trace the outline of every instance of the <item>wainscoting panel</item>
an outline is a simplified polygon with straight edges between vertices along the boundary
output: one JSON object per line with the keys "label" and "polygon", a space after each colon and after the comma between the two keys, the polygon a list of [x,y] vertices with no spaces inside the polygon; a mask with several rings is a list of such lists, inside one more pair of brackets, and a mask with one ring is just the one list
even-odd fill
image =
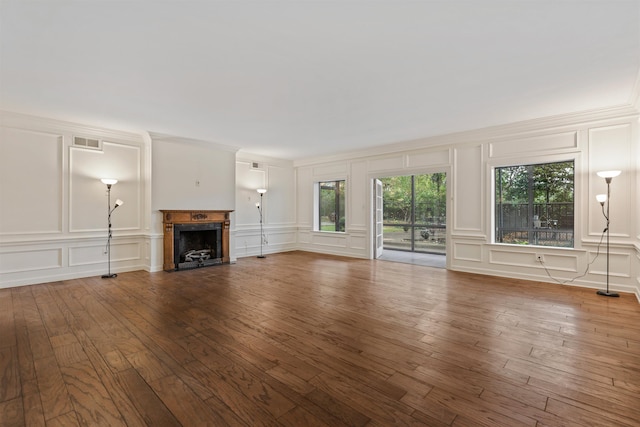
{"label": "wainscoting panel", "polygon": [[[621,252],[611,247],[609,255],[609,271],[610,276],[629,278],[632,277],[631,265],[632,255],[628,253]],[[590,267],[590,273],[594,275],[606,276],[606,252],[601,249],[600,254]],[[592,251],[590,260],[597,254]]]}
{"label": "wainscoting panel", "polygon": [[[92,244],[94,245],[74,246],[69,248],[69,266],[72,267],[88,265],[103,264],[107,263],[108,259],[106,252],[106,241],[105,244],[100,245]],[[125,261],[141,261],[143,258],[143,249],[140,242],[119,242],[114,239],[111,243],[111,262],[114,263]]]}
{"label": "wainscoting panel", "polygon": [[[581,253],[569,253],[565,254],[546,251],[543,254],[543,263],[538,262],[536,256],[537,252],[532,252],[531,255],[534,261],[534,265],[540,268],[546,267],[548,270],[569,272],[572,273],[582,273],[585,271],[579,267],[580,263]],[[540,253],[542,253],[542,249],[541,247]]]}
{"label": "wainscoting panel", "polygon": [[[489,247],[489,259],[491,264],[529,268],[544,269],[562,272],[577,273],[579,270],[579,261],[583,253],[575,253],[567,251],[566,253],[559,252],[554,252],[548,248],[526,246],[522,248],[499,248]],[[544,258],[542,263],[537,260],[538,254]]]}
{"label": "wainscoting panel", "polygon": [[483,244],[479,243],[453,242],[453,258],[456,260],[460,260],[478,262],[482,262],[482,252]]}
{"label": "wainscoting panel", "polygon": [[29,271],[61,268],[63,263],[62,258],[62,247],[53,247],[55,248],[37,249],[23,249],[7,250],[0,253],[0,273],[4,274],[25,272]]}
{"label": "wainscoting panel", "polygon": [[311,237],[312,237],[311,242],[315,245],[327,247],[347,248],[347,237],[345,234],[331,233],[321,233],[313,233]]}
{"label": "wainscoting panel", "polygon": [[367,229],[359,229],[357,230],[351,229],[349,233],[349,247],[355,250],[359,250],[364,251],[368,248],[367,241]]}
{"label": "wainscoting panel", "polygon": [[368,258],[366,246],[367,242],[366,237],[359,233],[328,233],[313,231],[299,231],[296,249],[306,251],[361,258]]}
{"label": "wainscoting panel", "polygon": [[530,267],[534,266],[536,262],[535,257],[535,252],[527,251],[518,251],[506,249],[489,249],[489,259],[490,263],[495,264],[523,267]]}
{"label": "wainscoting panel", "polygon": [[[105,254],[106,248],[106,238],[104,244],[99,243],[88,245],[76,246],[69,248],[69,266],[78,266],[102,264],[107,262],[107,254]],[[112,255],[114,255],[115,246],[112,240]]]}
{"label": "wainscoting panel", "polygon": [[[274,228],[265,229],[266,242],[262,247],[263,254],[291,251],[297,249],[297,228],[293,226],[288,227]],[[260,228],[251,227],[247,228],[237,229],[235,233],[235,249],[235,254],[238,258],[250,256],[255,256],[260,254]]]}

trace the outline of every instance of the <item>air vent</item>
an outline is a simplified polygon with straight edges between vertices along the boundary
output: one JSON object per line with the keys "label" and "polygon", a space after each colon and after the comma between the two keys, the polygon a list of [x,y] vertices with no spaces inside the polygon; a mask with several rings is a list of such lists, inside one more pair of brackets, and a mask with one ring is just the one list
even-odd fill
{"label": "air vent", "polygon": [[253,162],[252,164],[252,168],[259,168],[260,166],[258,162]]}
{"label": "air vent", "polygon": [[77,137],[77,135],[74,139],[73,145],[75,146],[79,146],[91,148],[100,148],[100,140],[96,139],[87,138],[81,137]]}

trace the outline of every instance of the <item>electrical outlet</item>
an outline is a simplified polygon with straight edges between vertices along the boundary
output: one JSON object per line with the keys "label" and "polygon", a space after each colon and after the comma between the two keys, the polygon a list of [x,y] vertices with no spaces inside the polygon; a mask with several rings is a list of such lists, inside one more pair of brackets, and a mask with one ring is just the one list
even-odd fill
{"label": "electrical outlet", "polygon": [[536,256],[536,261],[539,262],[543,263],[544,261],[544,255],[542,254],[538,254],[534,255]]}

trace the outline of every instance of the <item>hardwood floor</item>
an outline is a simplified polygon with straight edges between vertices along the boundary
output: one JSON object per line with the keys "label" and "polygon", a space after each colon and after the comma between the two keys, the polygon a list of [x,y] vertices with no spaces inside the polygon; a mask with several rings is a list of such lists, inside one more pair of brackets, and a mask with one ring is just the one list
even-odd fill
{"label": "hardwood floor", "polygon": [[237,264],[171,273],[126,272],[113,279],[90,278],[0,290],[0,426],[146,425],[173,426],[237,425],[258,426],[364,426],[414,425],[443,426],[638,426],[640,421],[640,305],[632,294],[611,298],[597,296],[594,290],[460,273],[420,266],[294,252],[259,258],[241,258]]}

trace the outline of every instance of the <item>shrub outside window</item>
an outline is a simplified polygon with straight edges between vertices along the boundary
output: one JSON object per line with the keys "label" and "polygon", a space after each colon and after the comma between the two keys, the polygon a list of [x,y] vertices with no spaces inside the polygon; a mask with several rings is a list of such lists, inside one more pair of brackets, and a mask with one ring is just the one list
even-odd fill
{"label": "shrub outside window", "polygon": [[551,163],[499,167],[495,168],[495,243],[501,243],[545,246],[574,247],[574,160]]}
{"label": "shrub outside window", "polygon": [[326,181],[318,183],[318,201],[319,211],[318,215],[319,221],[319,231],[345,232],[345,180],[337,180],[335,181]]}

